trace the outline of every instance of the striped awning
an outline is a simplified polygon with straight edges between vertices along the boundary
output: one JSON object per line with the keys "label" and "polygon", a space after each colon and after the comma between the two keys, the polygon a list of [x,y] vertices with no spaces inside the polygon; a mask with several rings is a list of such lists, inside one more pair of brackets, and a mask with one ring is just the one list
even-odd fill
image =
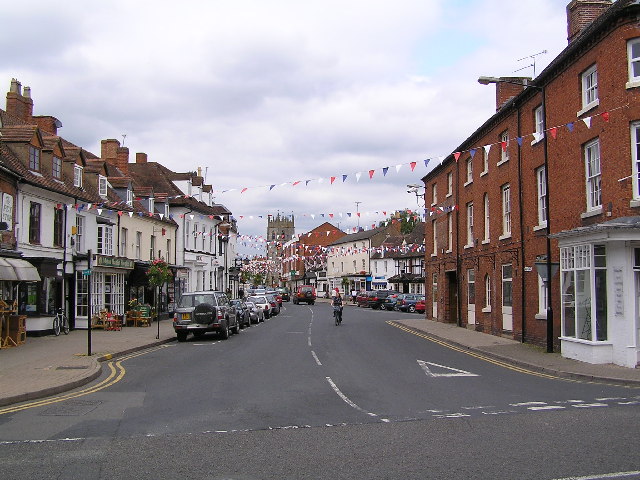
{"label": "striped awning", "polygon": [[9,281],[24,281],[31,282],[40,281],[40,276],[36,268],[30,263],[25,260],[17,258],[0,257],[0,280]]}

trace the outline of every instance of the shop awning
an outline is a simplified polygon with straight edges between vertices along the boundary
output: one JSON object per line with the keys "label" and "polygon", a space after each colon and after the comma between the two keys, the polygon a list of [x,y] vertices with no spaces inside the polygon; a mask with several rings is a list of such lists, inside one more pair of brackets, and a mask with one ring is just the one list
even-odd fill
{"label": "shop awning", "polygon": [[40,276],[36,268],[31,264],[25,260],[16,258],[10,258],[0,257],[0,280],[11,281],[29,281],[31,282],[40,281]]}

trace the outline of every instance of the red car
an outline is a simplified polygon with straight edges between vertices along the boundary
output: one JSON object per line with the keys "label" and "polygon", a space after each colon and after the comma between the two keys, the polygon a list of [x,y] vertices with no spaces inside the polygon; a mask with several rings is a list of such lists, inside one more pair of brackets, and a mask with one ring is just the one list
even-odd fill
{"label": "red car", "polygon": [[426,311],[426,301],[423,299],[419,300],[415,303],[415,311],[419,313],[425,313]]}

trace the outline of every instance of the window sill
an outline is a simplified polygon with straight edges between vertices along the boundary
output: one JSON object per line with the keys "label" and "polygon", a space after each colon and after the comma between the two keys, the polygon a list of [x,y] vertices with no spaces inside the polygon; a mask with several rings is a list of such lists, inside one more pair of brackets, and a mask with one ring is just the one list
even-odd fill
{"label": "window sill", "polygon": [[472,179],[471,181],[468,181],[462,186],[466,187],[474,182],[473,181]]}
{"label": "window sill", "polygon": [[472,244],[468,244],[463,247],[465,250],[468,249],[472,248],[475,246]]}
{"label": "window sill", "polygon": [[599,207],[599,208],[589,211],[580,214],[581,219],[586,219],[592,217],[597,216],[602,214],[602,207]]}
{"label": "window sill", "polygon": [[432,253],[431,256],[432,258],[436,258],[437,256],[437,254],[436,253]]}
{"label": "window sill", "polygon": [[587,105],[581,110],[577,112],[576,116],[579,117],[591,110],[599,106],[599,99],[598,99],[593,102]]}
{"label": "window sill", "polygon": [[630,207],[640,207],[640,200],[631,200],[630,203]]}
{"label": "window sill", "polygon": [[510,160],[508,159],[504,159],[500,161],[496,164],[496,166],[500,166],[508,162]]}
{"label": "window sill", "polygon": [[[531,143],[531,146],[533,146],[541,142],[545,137],[544,133],[537,133],[538,132],[534,133],[534,139]],[[535,139],[536,134],[539,136],[536,138]]]}
{"label": "window sill", "polygon": [[482,308],[482,313],[491,313],[492,309],[491,310],[491,306],[487,306],[489,307]]}
{"label": "window sill", "polygon": [[537,320],[547,320],[547,314],[545,313],[537,313],[534,318]]}
{"label": "window sill", "polygon": [[452,196],[452,193],[447,193],[446,197],[444,198],[448,198]]}
{"label": "window sill", "polygon": [[481,242],[482,245],[486,245],[490,243],[490,239],[486,239]]}
{"label": "window sill", "polygon": [[480,173],[480,175],[481,177],[486,175],[488,174],[488,170],[484,170],[484,171]]}
{"label": "window sill", "polygon": [[583,339],[572,337],[560,336],[559,339],[563,341],[588,345],[597,346],[611,346],[614,344],[609,341],[596,341]]}
{"label": "window sill", "polygon": [[626,89],[628,89],[640,87],[640,80],[634,80],[626,83]]}
{"label": "window sill", "polygon": [[499,236],[499,240],[503,240],[510,239],[511,237],[511,233],[507,234]]}
{"label": "window sill", "polygon": [[447,250],[443,253],[450,254],[452,253],[452,250],[450,249]]}
{"label": "window sill", "polygon": [[547,227],[546,223],[544,224],[538,225],[533,227],[533,230],[534,232],[547,229]]}

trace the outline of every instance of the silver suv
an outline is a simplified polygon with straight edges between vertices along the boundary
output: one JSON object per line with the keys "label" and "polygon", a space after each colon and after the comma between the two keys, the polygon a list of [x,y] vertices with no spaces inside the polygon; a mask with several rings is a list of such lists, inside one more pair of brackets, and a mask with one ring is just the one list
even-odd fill
{"label": "silver suv", "polygon": [[208,332],[215,332],[220,334],[223,339],[229,338],[230,332],[239,333],[240,327],[236,315],[232,314],[230,302],[227,296],[222,292],[209,291],[201,292],[184,293],[174,313],[173,325],[178,341],[182,342],[186,340],[190,331],[198,338]]}

